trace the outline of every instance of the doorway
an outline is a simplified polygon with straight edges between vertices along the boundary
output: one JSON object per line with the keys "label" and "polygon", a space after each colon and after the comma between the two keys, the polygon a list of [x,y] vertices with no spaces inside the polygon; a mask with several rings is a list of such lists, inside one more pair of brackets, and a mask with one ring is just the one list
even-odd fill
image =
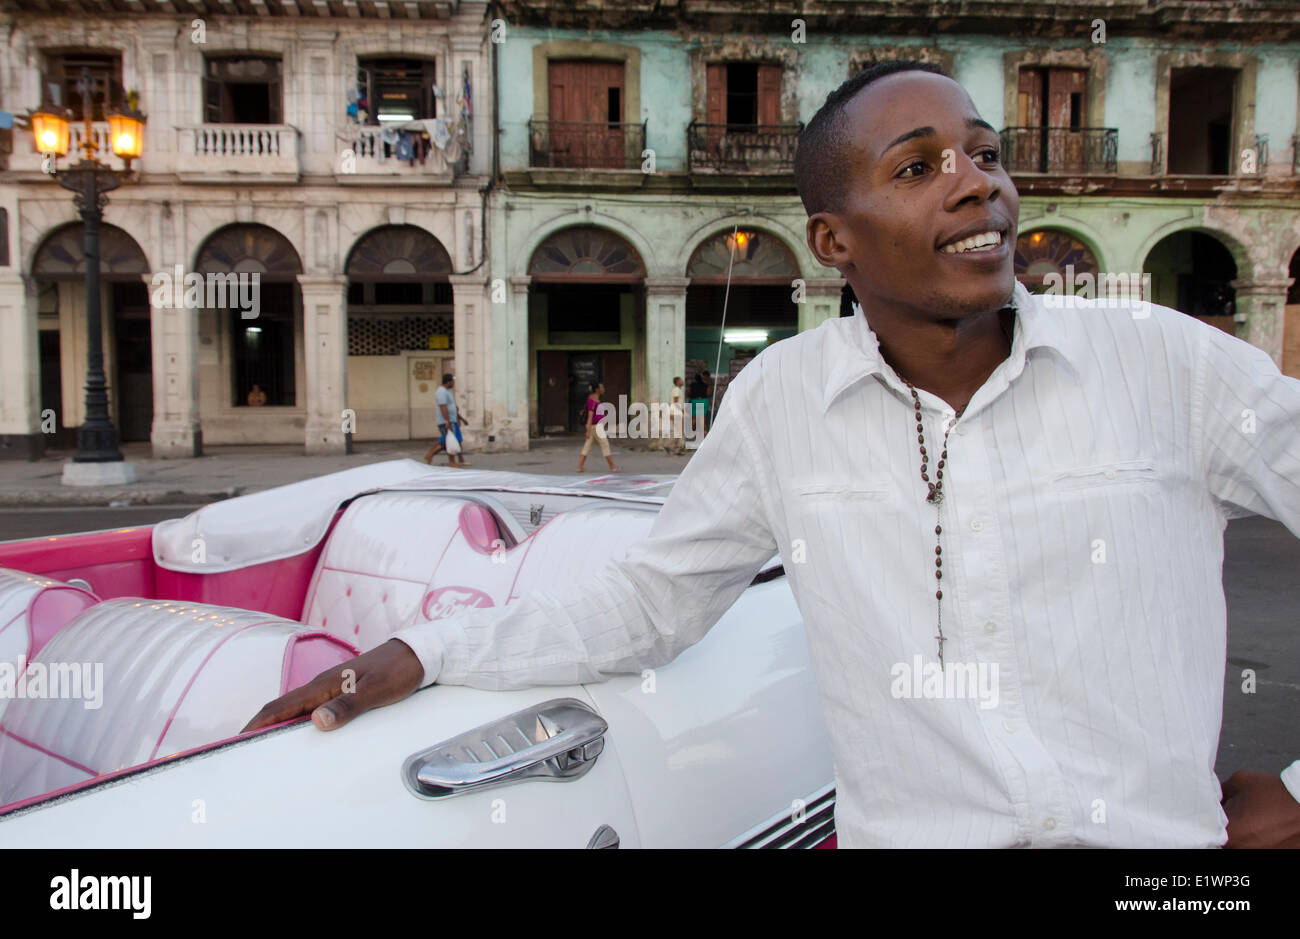
{"label": "doorway", "polygon": [[116,399],[117,423],[120,441],[150,441],[153,416],[152,353],[150,309],[147,286],[142,282],[119,282],[112,284],[112,299],[114,318],[114,350],[116,366],[116,387],[112,390]]}
{"label": "doorway", "polygon": [[606,386],[602,400],[617,406],[620,394],[631,400],[631,352],[624,350],[586,351],[539,350],[537,364],[539,380],[539,425],[542,433],[583,432],[585,406],[590,384],[599,382]]}

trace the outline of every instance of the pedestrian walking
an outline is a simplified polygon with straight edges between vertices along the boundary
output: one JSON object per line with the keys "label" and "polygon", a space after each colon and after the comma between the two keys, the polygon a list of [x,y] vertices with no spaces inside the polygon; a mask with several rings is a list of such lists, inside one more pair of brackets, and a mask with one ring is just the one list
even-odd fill
{"label": "pedestrian walking", "polygon": [[[437,441],[425,455],[424,462],[431,464],[433,457],[443,450],[447,450],[446,442],[448,433],[452,434],[458,445],[463,441],[460,424],[465,419],[459,415],[453,391],[454,385],[454,376],[449,373],[443,375],[442,385],[435,391],[435,400],[436,416],[439,434]],[[449,465],[453,467],[465,467],[469,465],[464,458],[463,449],[458,446],[456,454],[448,451]]]}
{"label": "pedestrian walking", "polygon": [[696,372],[689,388],[689,401],[691,418],[697,441],[702,439],[706,428],[706,413],[708,406],[708,387],[701,374]]}
{"label": "pedestrian walking", "polygon": [[682,377],[674,377],[672,389],[670,393],[670,404],[669,411],[671,444],[667,451],[674,455],[681,455],[685,452],[684,439],[684,412],[683,408],[684,384]]}
{"label": "pedestrian walking", "polygon": [[616,472],[620,469],[613,462],[604,424],[598,411],[601,397],[605,390],[603,384],[595,383],[590,386],[590,392],[585,405],[584,416],[586,437],[580,456],[577,472],[583,474],[585,461],[594,441],[599,444],[601,451],[609,466],[611,472]]}

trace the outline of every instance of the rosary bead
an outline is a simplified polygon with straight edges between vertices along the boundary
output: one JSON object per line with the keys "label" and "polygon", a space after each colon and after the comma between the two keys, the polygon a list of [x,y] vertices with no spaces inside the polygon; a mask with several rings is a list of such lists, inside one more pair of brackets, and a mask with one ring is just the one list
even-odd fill
{"label": "rosary bead", "polygon": [[936,599],[942,600],[942,591],[940,591],[942,590],[936,591]]}
{"label": "rosary bead", "polygon": [[935,572],[936,579],[941,579],[942,576],[941,571],[937,570]]}
{"label": "rosary bead", "polygon": [[937,535],[941,534],[941,528],[939,525],[935,525],[935,534]]}
{"label": "rosary bead", "polygon": [[936,555],[941,555],[941,547],[937,545],[936,546],[936,552],[935,550]]}

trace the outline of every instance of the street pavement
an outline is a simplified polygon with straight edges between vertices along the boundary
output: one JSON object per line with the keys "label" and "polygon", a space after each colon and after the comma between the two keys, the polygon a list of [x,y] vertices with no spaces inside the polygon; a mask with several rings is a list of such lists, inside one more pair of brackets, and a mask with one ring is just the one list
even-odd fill
{"label": "street pavement", "polygon": [[[354,452],[346,455],[306,456],[299,445],[211,446],[197,459],[153,460],[147,443],[123,445],[123,454],[135,467],[137,482],[121,486],[88,488],[66,486],[61,483],[63,464],[73,455],[69,450],[34,462],[0,461],[0,506],[71,506],[150,505],[203,503],[240,495],[381,461],[405,458],[422,460],[429,444],[425,440],[375,443],[354,443]],[[549,474],[575,474],[583,439],[581,435],[535,439],[527,452],[466,452],[465,459],[473,468]],[[613,460],[623,473],[679,474],[693,451],[678,457],[647,448],[644,442],[614,439],[610,440]],[[593,447],[584,467],[589,473],[602,474],[609,471],[598,447]],[[434,461],[446,466],[447,455],[441,454]]]}

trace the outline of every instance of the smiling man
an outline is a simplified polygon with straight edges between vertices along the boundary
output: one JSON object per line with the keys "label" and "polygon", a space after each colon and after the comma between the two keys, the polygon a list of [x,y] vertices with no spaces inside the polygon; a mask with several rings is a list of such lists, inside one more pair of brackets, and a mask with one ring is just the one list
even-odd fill
{"label": "smiling man", "polygon": [[[1221,578],[1223,528],[1232,515],[1262,513],[1300,533],[1300,382],[1282,376],[1266,354],[1170,308],[1090,302],[1055,307],[1027,292],[1012,276],[1019,197],[999,158],[999,140],[960,85],[929,65],[889,61],[859,74],[832,93],[801,135],[795,169],[813,255],[846,276],[861,304],[855,313],[766,348],[732,383],[715,425],[675,486],[647,539],[583,584],[411,628],[354,661],[356,691],[343,695],[341,668],[266,706],[250,728],[308,713],[325,730],[434,681],[495,689],[587,682],[668,662],[706,633],[778,549],[799,605],[835,757],[838,831],[841,846],[1300,846],[1300,785],[1287,774],[1237,773],[1222,792],[1213,770],[1222,712],[1226,617]],[[961,695],[901,694],[892,676],[918,660],[942,677],[970,667],[997,678],[995,704]]]}

